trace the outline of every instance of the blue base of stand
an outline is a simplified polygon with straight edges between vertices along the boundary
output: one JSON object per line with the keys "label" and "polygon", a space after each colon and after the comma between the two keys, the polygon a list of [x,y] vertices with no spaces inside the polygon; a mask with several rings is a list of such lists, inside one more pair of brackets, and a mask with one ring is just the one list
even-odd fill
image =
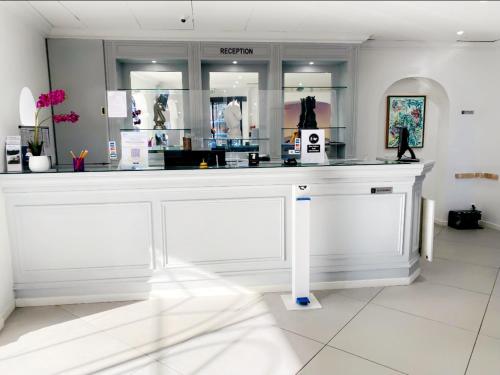
{"label": "blue base of stand", "polygon": [[296,299],[296,303],[299,305],[303,306],[307,306],[310,302],[309,298],[307,297],[299,297],[297,298]]}

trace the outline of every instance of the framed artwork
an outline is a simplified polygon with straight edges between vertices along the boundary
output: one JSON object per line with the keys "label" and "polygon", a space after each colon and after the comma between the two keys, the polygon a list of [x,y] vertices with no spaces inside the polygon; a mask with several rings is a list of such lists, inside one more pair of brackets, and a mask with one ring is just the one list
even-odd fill
{"label": "framed artwork", "polygon": [[387,96],[386,139],[386,148],[397,148],[399,144],[399,131],[398,127],[406,127],[409,131],[409,146],[412,148],[423,148],[424,144],[425,116],[426,96]]}

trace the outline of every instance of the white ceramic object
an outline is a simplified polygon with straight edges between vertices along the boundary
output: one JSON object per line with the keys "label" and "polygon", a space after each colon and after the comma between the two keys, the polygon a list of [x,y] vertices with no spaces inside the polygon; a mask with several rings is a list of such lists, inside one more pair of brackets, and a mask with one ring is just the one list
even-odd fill
{"label": "white ceramic object", "polygon": [[29,169],[33,172],[45,172],[49,170],[50,168],[50,160],[48,156],[44,155],[40,156],[30,156],[29,161]]}
{"label": "white ceramic object", "polygon": [[35,100],[31,91],[28,87],[24,87],[21,91],[19,102],[20,122],[21,126],[35,126],[35,117],[36,105]]}

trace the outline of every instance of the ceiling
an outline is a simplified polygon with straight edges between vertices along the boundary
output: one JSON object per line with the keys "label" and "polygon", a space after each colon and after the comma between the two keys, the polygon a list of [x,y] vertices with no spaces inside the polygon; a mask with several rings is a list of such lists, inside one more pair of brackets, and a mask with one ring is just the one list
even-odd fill
{"label": "ceiling", "polygon": [[[359,43],[369,39],[386,40],[441,41],[491,41],[500,39],[500,2],[491,1],[336,1],[123,1],[31,1],[22,3],[46,23],[49,36],[68,37],[90,37],[124,39],[214,40],[341,42]],[[456,36],[459,30],[464,30],[463,36]],[[181,18],[185,18],[186,22],[181,22]]]}

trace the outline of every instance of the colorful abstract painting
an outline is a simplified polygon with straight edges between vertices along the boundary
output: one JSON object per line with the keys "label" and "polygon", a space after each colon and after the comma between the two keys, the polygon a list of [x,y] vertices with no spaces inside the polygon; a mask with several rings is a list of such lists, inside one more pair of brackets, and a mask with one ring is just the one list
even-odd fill
{"label": "colorful abstract painting", "polygon": [[387,121],[386,148],[397,148],[399,144],[399,127],[407,127],[409,131],[409,145],[413,148],[423,148],[424,144],[425,110],[426,96],[387,96]]}

